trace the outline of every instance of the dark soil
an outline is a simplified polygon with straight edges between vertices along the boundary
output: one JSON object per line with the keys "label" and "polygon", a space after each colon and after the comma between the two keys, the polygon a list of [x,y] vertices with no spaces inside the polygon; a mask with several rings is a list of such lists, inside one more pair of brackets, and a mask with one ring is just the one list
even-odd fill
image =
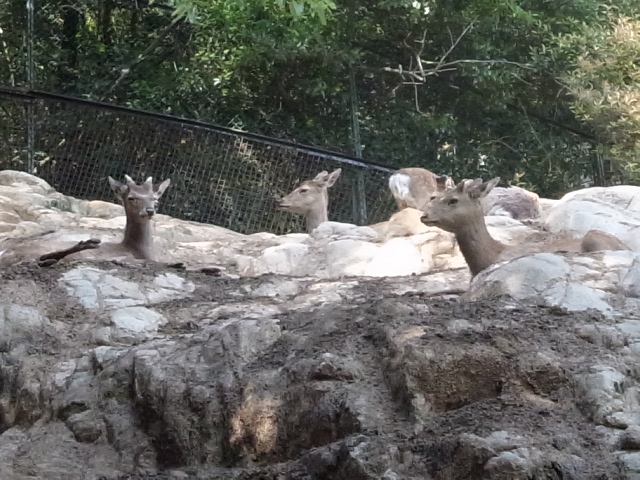
{"label": "dark soil", "polygon": [[[576,337],[575,326],[604,321],[597,313],[572,313],[535,305],[511,305],[507,300],[467,302],[459,298],[390,294],[384,280],[362,280],[351,299],[342,303],[320,306],[311,311],[289,311],[277,317],[285,334],[255,362],[244,367],[243,375],[250,376],[269,369],[281,369],[288,382],[279,421],[279,443],[272,453],[245,457],[253,446],[235,446],[230,465],[202,465],[195,470],[176,464],[159,475],[124,475],[117,479],[224,478],[261,479],[372,479],[378,464],[386,466],[389,447],[394,446],[397,478],[448,480],[493,478],[482,467],[491,454],[466,447],[460,436],[466,433],[485,437],[498,430],[517,432],[538,448],[580,456],[586,464],[578,472],[559,466],[532,473],[529,479],[619,479],[610,447],[605,445],[590,418],[589,408],[580,404],[572,379],[610,351]],[[162,330],[167,335],[188,334],[200,330],[199,313],[215,303],[282,304],[282,298],[252,298],[241,294],[274,277],[232,279],[195,272],[179,272],[158,264],[130,267],[117,266],[120,275],[131,280],[143,280],[162,271],[173,271],[198,285],[192,297],[155,306],[173,321]],[[27,280],[50,286],[51,295],[47,312],[51,320],[76,323],[87,314],[79,307],[71,305],[58,282],[60,273],[70,268],[69,264],[42,268],[32,265],[23,265],[0,271],[0,282]],[[350,388],[369,390],[380,405],[383,419],[376,426],[361,421],[346,395]],[[356,373],[340,366],[296,366],[291,359],[316,359],[325,353],[356,358],[364,370]],[[349,449],[364,441],[372,450],[368,472],[349,455]],[[536,362],[536,352],[551,352],[561,359],[561,364]],[[72,346],[73,339],[41,341],[49,350]],[[431,404],[431,412],[416,410],[415,402],[418,392]],[[458,329],[451,327],[453,321],[479,327]],[[300,410],[304,401],[316,402],[307,410]],[[411,339],[401,346],[398,339],[407,334]],[[116,267],[107,262],[95,264],[99,268]],[[424,357],[426,351],[436,353],[431,357]],[[321,391],[326,393],[311,401]]]}

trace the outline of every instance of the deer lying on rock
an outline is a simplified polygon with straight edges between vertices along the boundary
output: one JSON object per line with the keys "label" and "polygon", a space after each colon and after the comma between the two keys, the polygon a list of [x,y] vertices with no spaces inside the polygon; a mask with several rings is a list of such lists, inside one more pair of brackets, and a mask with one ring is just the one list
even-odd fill
{"label": "deer lying on rock", "polygon": [[389,188],[396,202],[398,209],[412,208],[420,210],[428,203],[434,194],[456,186],[451,178],[445,175],[439,176],[426,169],[420,168],[403,168],[391,175],[389,179]]}
{"label": "deer lying on rock", "polygon": [[480,179],[462,181],[454,188],[449,189],[436,196],[426,207],[421,220],[426,226],[435,226],[454,234],[463,255],[473,276],[492,265],[507,260],[530,254],[545,252],[574,251],[589,252],[604,250],[630,250],[630,248],[614,236],[599,230],[589,230],[582,239],[560,238],[546,243],[512,246],[505,245],[491,237],[486,226],[481,200],[488,195],[501,178],[497,177],[485,183]]}
{"label": "deer lying on rock", "polygon": [[[389,178],[389,187],[395,199],[399,210],[409,207],[423,210],[432,197],[447,189],[455,187],[453,179],[447,176],[438,176],[428,170],[421,168],[406,168],[397,171]],[[540,216],[540,207],[538,195],[522,188],[515,186],[511,187],[495,187],[490,194],[483,198],[482,202],[485,215],[505,215],[517,220],[534,219]]]}
{"label": "deer lying on rock", "polygon": [[0,251],[0,267],[31,260],[37,256],[40,265],[49,265],[63,259],[67,260],[82,259],[102,259],[109,260],[125,257],[138,259],[153,260],[153,240],[151,220],[155,214],[158,201],[170,184],[170,179],[164,180],[154,192],[152,177],[148,177],[144,183],[137,185],[129,176],[125,175],[126,185],[108,177],[109,184],[116,195],[123,204],[126,215],[126,223],[123,240],[119,242],[107,242],[103,243],[98,239],[91,239],[79,242],[65,249],[62,241],[57,250],[51,250],[56,248],[56,242],[40,238],[32,241],[21,239],[19,245],[9,247]]}
{"label": "deer lying on rock", "polygon": [[[325,171],[319,173],[314,179],[303,182],[290,193],[279,200],[279,210],[305,215],[307,230],[308,234],[321,223],[328,221],[328,188],[333,185],[341,173],[340,168],[330,174]],[[420,220],[423,211],[412,208],[405,208],[392,215],[388,221],[382,222],[369,226],[377,233],[380,240],[386,240],[392,237],[407,236],[425,232],[429,230]]]}

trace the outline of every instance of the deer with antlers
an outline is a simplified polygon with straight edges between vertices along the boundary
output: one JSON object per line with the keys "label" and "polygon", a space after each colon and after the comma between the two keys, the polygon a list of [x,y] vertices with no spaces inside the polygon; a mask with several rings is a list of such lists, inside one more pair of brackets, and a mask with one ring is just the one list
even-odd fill
{"label": "deer with antlers", "polygon": [[110,187],[124,206],[126,217],[126,224],[123,239],[119,242],[107,242],[103,243],[98,239],[85,240],[65,248],[63,244],[58,245],[53,241],[41,238],[29,240],[21,239],[18,245],[7,245],[5,249],[0,251],[0,266],[5,266],[37,258],[40,265],[49,265],[61,260],[88,259],[101,259],[110,260],[124,257],[149,260],[154,260],[153,242],[152,219],[155,214],[158,202],[170,184],[170,179],[166,179],[154,190],[152,177],[148,177],[144,183],[137,185],[129,176],[125,174],[125,185],[108,176]]}

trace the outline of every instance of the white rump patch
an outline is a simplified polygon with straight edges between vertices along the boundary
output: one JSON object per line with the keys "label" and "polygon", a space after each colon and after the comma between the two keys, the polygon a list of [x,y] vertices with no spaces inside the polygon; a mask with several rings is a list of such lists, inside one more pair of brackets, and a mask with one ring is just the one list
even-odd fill
{"label": "white rump patch", "polygon": [[410,195],[409,187],[411,179],[408,174],[400,173],[394,173],[389,179],[389,187],[394,197],[399,199],[404,200],[408,199]]}

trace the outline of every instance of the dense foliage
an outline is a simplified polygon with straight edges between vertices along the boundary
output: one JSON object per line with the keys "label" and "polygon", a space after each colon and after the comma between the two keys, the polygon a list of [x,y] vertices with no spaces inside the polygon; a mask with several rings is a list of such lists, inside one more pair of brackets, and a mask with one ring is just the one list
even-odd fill
{"label": "dense foliage", "polygon": [[[640,3],[631,0],[611,2],[615,9],[599,0],[431,0],[138,0],[134,2],[118,0],[35,0],[35,83],[37,88],[195,118],[350,153],[395,166],[421,166],[460,177],[500,175],[506,182],[530,186],[543,195],[555,195],[586,182],[637,181],[640,150],[640,120],[635,106],[640,93]],[[0,0],[0,85],[26,85],[24,39],[27,24],[25,0]]]}

